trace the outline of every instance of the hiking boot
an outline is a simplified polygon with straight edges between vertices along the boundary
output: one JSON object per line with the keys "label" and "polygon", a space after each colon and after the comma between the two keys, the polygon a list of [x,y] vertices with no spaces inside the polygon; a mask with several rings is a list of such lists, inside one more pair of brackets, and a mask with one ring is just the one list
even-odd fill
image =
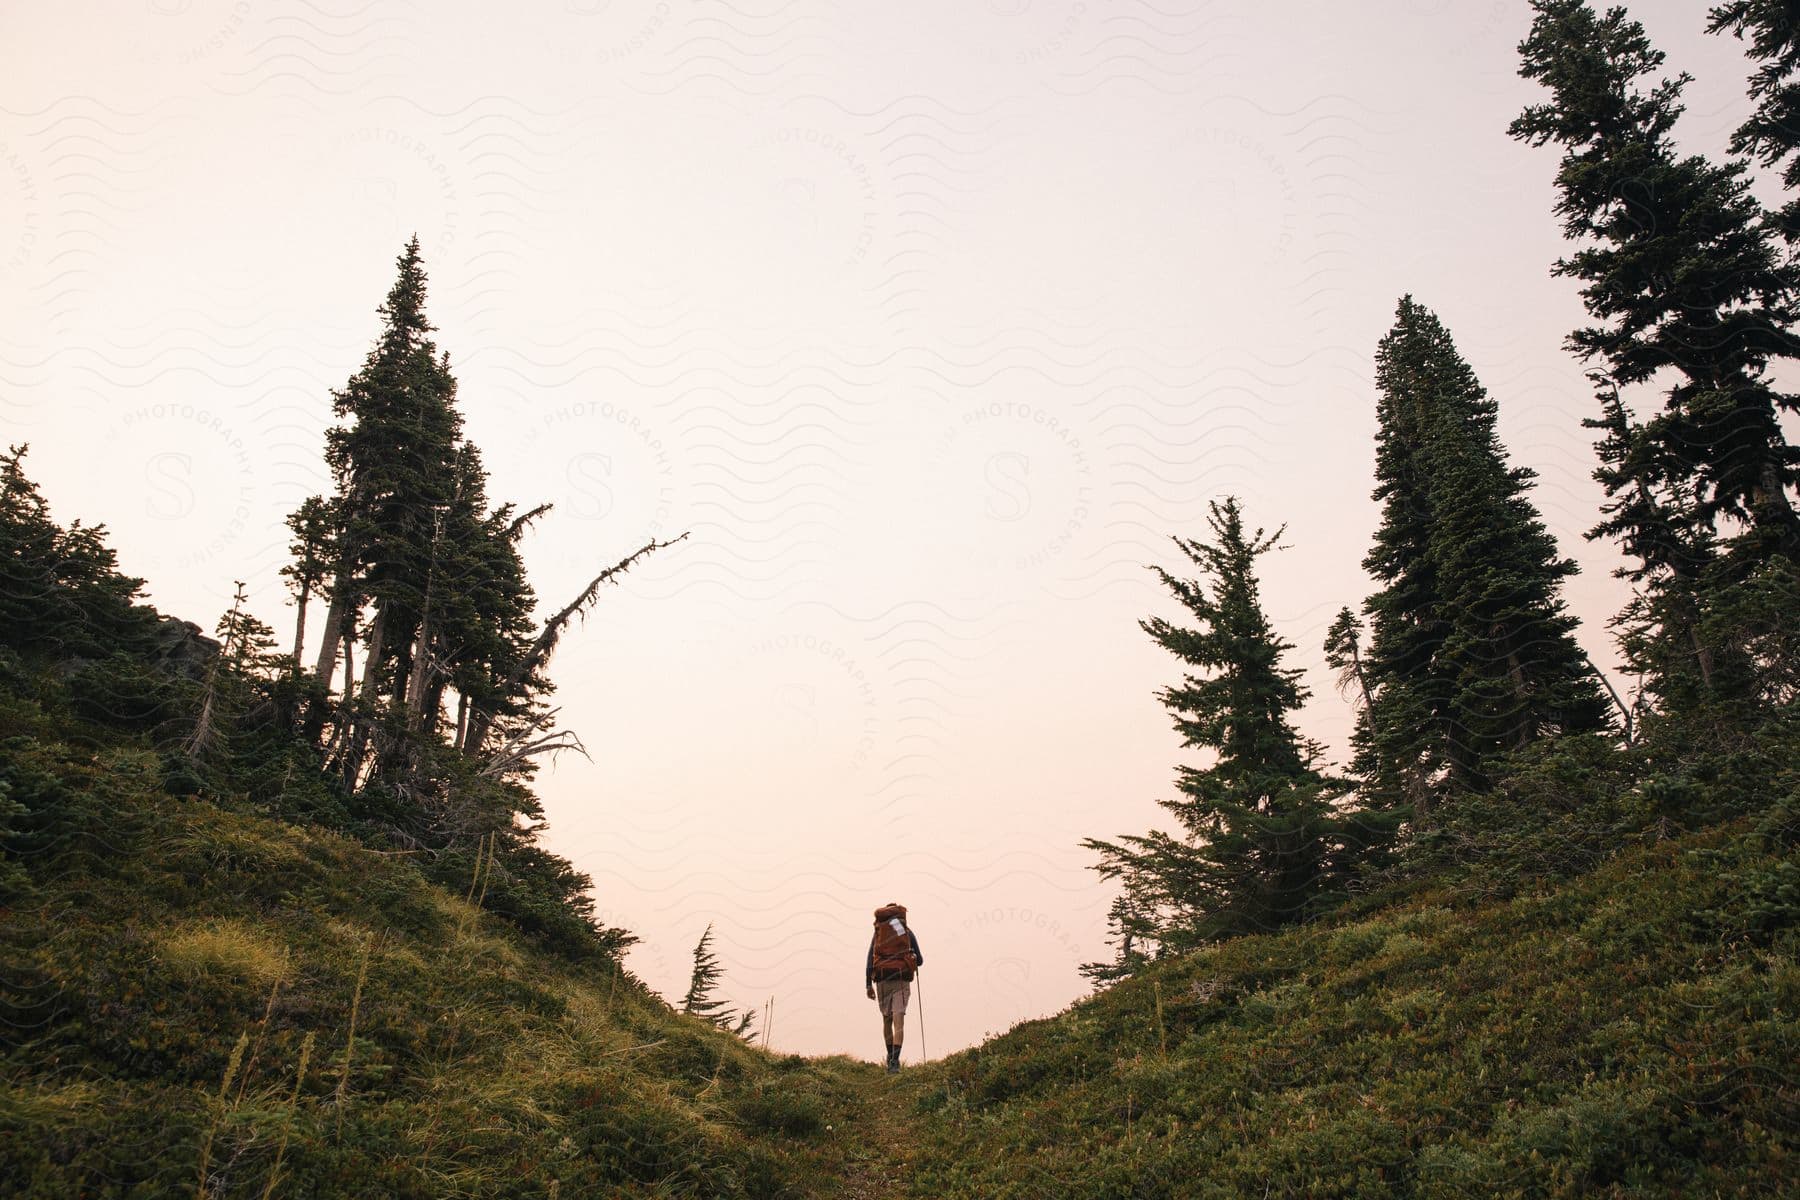
{"label": "hiking boot", "polygon": [[899,1073],[900,1065],[901,1046],[897,1045],[890,1045],[886,1067],[889,1074]]}

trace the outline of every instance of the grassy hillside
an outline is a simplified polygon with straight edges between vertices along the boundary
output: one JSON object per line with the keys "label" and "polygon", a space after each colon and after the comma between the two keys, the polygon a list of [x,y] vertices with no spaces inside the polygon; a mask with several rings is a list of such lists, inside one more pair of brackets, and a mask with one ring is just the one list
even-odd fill
{"label": "grassy hillside", "polygon": [[[1787,730],[1723,759],[1732,769],[1666,770],[1638,787],[1566,750],[1524,781],[1541,806],[1525,821],[1503,795],[1420,848],[1429,868],[1334,920],[1169,960],[1074,1007],[892,1082],[866,1063],[774,1056],[672,1011],[602,953],[578,953],[494,908],[475,872],[447,884],[443,868],[297,818],[269,799],[199,786],[116,710],[90,721],[62,683],[13,672],[0,697],[0,1176],[17,1196],[578,1196],[1046,1198],[1260,1196],[1737,1196],[1793,1194],[1800,1105],[1800,975],[1793,960],[1800,905],[1800,799]],[[1667,819],[1730,794],[1694,829]]]}
{"label": "grassy hillside", "polygon": [[1027,1023],[916,1078],[922,1152],[912,1194],[940,1198],[1266,1197],[1792,1196],[1800,1186],[1800,973],[1793,958],[1800,905],[1800,798],[1790,790],[1758,815],[1679,837],[1648,836],[1590,873],[1494,898],[1468,886],[1431,888],[1357,919],[1231,942],[1155,968],[1051,1019]]}
{"label": "grassy hillside", "polygon": [[0,1176],[15,1196],[626,1196],[767,1197],[1684,1196],[1791,1195],[1800,1100],[1800,977],[1793,954],[1800,895],[1800,796],[1771,795],[1755,814],[1667,837],[1653,825],[1628,848],[1571,877],[1494,887],[1503,872],[1416,885],[1406,897],[1327,924],[1234,941],[1154,968],[1074,1007],[892,1082],[866,1063],[773,1056],[672,1011],[607,958],[556,953],[457,890],[430,881],[410,856],[265,814],[245,796],[172,794],[166,759],[144,741],[10,695],[0,699],[1,954],[7,1020],[0,1027]]}
{"label": "grassy hillside", "polygon": [[1604,737],[1568,737],[1520,754],[1494,787],[1418,820],[1374,886],[1326,921],[1170,959],[1070,1009],[894,1081],[861,1062],[774,1056],[671,1009],[618,966],[628,934],[593,923],[585,876],[535,843],[535,801],[519,779],[495,781],[455,755],[440,756],[412,795],[334,780],[297,724],[309,701],[283,660],[226,666],[218,644],[141,606],[94,528],[53,526],[13,454],[0,469],[0,822],[0,1193],[10,1197],[884,1197],[956,1198],[1748,1196],[1800,1194],[1800,971],[1800,710],[1700,712],[1621,749]]}
{"label": "grassy hillside", "polygon": [[431,883],[405,853],[380,853],[341,835],[260,815],[245,797],[171,796],[163,757],[141,741],[52,717],[28,699],[0,701],[0,832],[6,832],[0,935],[5,1020],[0,1025],[0,1174],[7,1196],[827,1196],[869,1151],[847,1133],[875,1070],[864,1064],[773,1056],[670,1009],[604,956],[580,961],[544,949],[455,891]]}

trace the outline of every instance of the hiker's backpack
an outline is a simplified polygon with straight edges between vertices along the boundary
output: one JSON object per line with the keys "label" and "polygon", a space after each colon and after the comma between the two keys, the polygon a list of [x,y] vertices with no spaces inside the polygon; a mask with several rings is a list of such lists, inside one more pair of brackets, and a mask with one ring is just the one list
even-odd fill
{"label": "hiker's backpack", "polygon": [[877,976],[898,977],[911,980],[919,959],[912,949],[910,936],[905,924],[906,910],[904,906],[893,904],[875,910],[875,926],[873,950],[873,968]]}

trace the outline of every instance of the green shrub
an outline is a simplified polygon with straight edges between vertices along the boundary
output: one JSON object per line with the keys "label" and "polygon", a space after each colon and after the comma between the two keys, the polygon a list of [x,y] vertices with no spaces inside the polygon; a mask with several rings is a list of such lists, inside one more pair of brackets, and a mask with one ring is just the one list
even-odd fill
{"label": "green shrub", "polygon": [[738,1098],[733,1107],[738,1118],[752,1132],[800,1138],[809,1137],[822,1131],[826,1123],[823,1107],[818,1099],[796,1079],[755,1084]]}
{"label": "green shrub", "polygon": [[185,734],[181,718],[191,710],[184,694],[192,688],[180,686],[173,678],[137,657],[120,653],[99,660],[76,663],[64,682],[71,710],[81,719],[103,726],[133,732],[157,733],[170,738]]}

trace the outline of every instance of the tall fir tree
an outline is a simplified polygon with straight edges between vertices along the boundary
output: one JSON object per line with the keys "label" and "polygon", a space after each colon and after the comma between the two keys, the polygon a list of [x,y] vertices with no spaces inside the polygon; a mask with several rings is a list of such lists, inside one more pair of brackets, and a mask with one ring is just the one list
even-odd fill
{"label": "tall fir tree", "polygon": [[402,700],[410,673],[413,642],[443,542],[440,531],[454,508],[468,506],[461,427],[448,358],[437,352],[425,314],[426,279],[417,238],[412,239],[398,261],[397,279],[380,309],[384,329],[362,367],[333,398],[340,423],[328,432],[326,456],[338,488],[327,510],[335,517],[336,562],[318,676],[329,679],[335,653],[350,631],[348,624],[367,606],[370,616],[360,624],[364,655],[360,696],[367,703]]}
{"label": "tall fir tree", "polygon": [[[1800,405],[1775,383],[1769,368],[1800,356],[1794,325],[1800,310],[1800,265],[1750,191],[1746,162],[1680,154],[1672,139],[1687,75],[1656,79],[1665,58],[1621,8],[1598,14],[1582,0],[1534,0],[1535,18],[1521,49],[1521,74],[1549,89],[1550,102],[1526,108],[1510,131],[1533,146],[1554,142],[1565,148],[1557,177],[1564,234],[1580,246],[1553,269],[1583,282],[1582,295],[1596,324],[1572,332],[1567,344],[1585,359],[1603,361],[1600,470],[1609,498],[1596,536],[1618,536],[1638,560],[1627,572],[1638,592],[1620,619],[1621,639],[1664,709],[1757,696],[1770,669],[1755,648],[1791,601],[1793,565],[1800,557],[1800,524],[1793,497],[1800,480],[1800,452],[1788,444],[1780,421]],[[1782,129],[1783,34],[1756,41],[1778,57],[1764,108],[1739,135],[1739,145],[1775,163],[1787,155]],[[1616,388],[1671,381],[1659,410],[1639,420],[1617,399]],[[1754,3],[1715,10],[1714,25],[1755,31],[1766,6]]]}
{"label": "tall fir tree", "polygon": [[[315,674],[321,688],[330,686],[340,660],[346,667],[328,755],[349,786],[373,778],[406,792],[418,780],[438,730],[445,691],[457,686],[466,723],[471,706],[501,721],[532,710],[527,694],[542,676],[513,681],[511,669],[531,644],[530,614],[535,601],[518,558],[510,508],[489,512],[479,451],[463,439],[448,356],[438,353],[425,312],[427,278],[416,236],[398,258],[396,279],[379,311],[384,324],[362,367],[333,398],[338,424],[327,432],[326,458],[335,482],[333,495],[308,499],[289,519],[295,557],[286,571],[297,594],[296,658],[305,639],[306,605],[317,595],[328,603]],[[362,649],[359,675],[352,650]]]}
{"label": "tall fir tree", "polygon": [[[308,700],[305,728],[347,790],[376,799],[409,837],[453,840],[496,832],[516,819],[536,820],[536,801],[517,784],[544,754],[581,747],[573,733],[555,728],[547,664],[569,622],[593,607],[602,586],[666,543],[653,540],[592,579],[579,596],[540,624],[517,543],[547,504],[519,515],[511,504],[490,508],[480,450],[464,438],[448,356],[437,351],[425,310],[427,278],[416,236],[398,258],[396,278],[380,308],[382,331],[359,369],[333,398],[337,424],[327,431],[326,458],[335,482],[331,494],[307,499],[290,517],[292,563],[284,570],[297,601],[295,658],[306,646],[309,604],[325,603],[316,668],[287,693]],[[447,780],[457,770],[504,786],[456,789]],[[471,798],[507,797],[505,812]]]}
{"label": "tall fir tree", "polygon": [[1155,572],[1195,622],[1191,627],[1153,616],[1139,625],[1188,669],[1181,683],[1159,693],[1186,748],[1209,752],[1213,761],[1205,767],[1180,766],[1175,783],[1180,797],[1160,802],[1180,823],[1179,837],[1161,831],[1083,843],[1099,854],[1101,875],[1122,881],[1126,898],[1114,913],[1121,954],[1116,963],[1094,965],[1087,973],[1098,979],[1114,977],[1141,965],[1146,940],[1173,952],[1223,937],[1263,931],[1303,919],[1337,897],[1367,838],[1366,827],[1334,805],[1344,788],[1318,769],[1319,747],[1298,735],[1289,718],[1307,698],[1297,671],[1281,664],[1291,645],[1276,634],[1261,606],[1254,562],[1274,547],[1280,533],[1247,532],[1237,499],[1210,505],[1211,542],[1172,539],[1202,578],[1189,581],[1156,567]]}
{"label": "tall fir tree", "polygon": [[1499,758],[1540,738],[1607,727],[1609,706],[1559,595],[1563,580],[1574,573],[1530,503],[1531,469],[1507,466],[1496,428],[1497,408],[1436,316],[1407,296],[1398,305],[1395,324],[1377,348],[1378,424],[1375,498],[1382,503],[1382,521],[1363,565],[1383,586],[1365,602],[1371,628],[1365,652],[1354,618],[1340,613],[1325,647],[1332,665],[1351,671],[1364,699],[1355,736],[1357,773],[1367,802],[1385,811],[1419,813],[1443,789],[1485,789]]}
{"label": "tall fir tree", "polygon": [[337,582],[355,608],[367,602],[373,610],[364,637],[363,698],[368,701],[400,695],[407,670],[405,651],[418,624],[436,528],[455,499],[461,420],[454,406],[455,384],[446,356],[440,356],[430,336],[434,329],[425,317],[426,277],[416,236],[398,260],[398,277],[380,311],[385,321],[382,335],[362,368],[334,398],[335,412],[343,423],[328,432],[327,457],[343,498],[341,567]]}
{"label": "tall fir tree", "polygon": [[1695,518],[1710,524],[1724,516],[1748,525],[1753,555],[1800,550],[1800,530],[1790,493],[1800,479],[1800,461],[1785,441],[1778,415],[1796,410],[1795,397],[1778,390],[1766,372],[1770,362],[1800,357],[1800,340],[1793,335],[1800,273],[1778,246],[1750,189],[1745,163],[1679,155],[1671,137],[1688,75],[1660,80],[1644,92],[1637,82],[1660,71],[1665,57],[1620,7],[1597,16],[1585,0],[1534,0],[1534,25],[1521,47],[1521,74],[1549,88],[1551,102],[1527,107],[1511,128],[1512,135],[1535,146],[1557,141],[1566,148],[1557,177],[1565,236],[1584,245],[1556,264],[1555,273],[1583,280],[1582,295],[1598,324],[1572,332],[1569,344],[1585,358],[1603,357],[1621,387],[1641,383],[1668,369],[1683,377],[1667,393],[1663,422],[1645,429],[1703,486]]}
{"label": "tall fir tree", "polygon": [[[1748,155],[1768,167],[1780,166],[1783,186],[1791,192],[1800,187],[1800,83],[1795,77],[1800,71],[1800,12],[1790,0],[1736,0],[1714,7],[1709,14],[1709,30],[1714,33],[1729,32],[1748,43],[1749,54],[1760,63],[1750,78],[1749,96],[1757,103],[1754,113],[1732,134],[1731,152]],[[1792,198],[1770,217],[1773,224],[1789,242],[1800,239],[1800,197]]]}
{"label": "tall fir tree", "polygon": [[[1711,10],[1711,32],[1730,31],[1749,43],[1749,54],[1760,64],[1751,76],[1750,97],[1756,101],[1755,113],[1734,132],[1731,148],[1769,166],[1782,165],[1781,180],[1790,197],[1769,219],[1789,244],[1791,256],[1800,251],[1800,137],[1800,10],[1789,0],[1734,0]],[[1727,600],[1720,624],[1735,639],[1748,670],[1749,685],[1745,690],[1753,712],[1800,699],[1800,554],[1770,555]]]}
{"label": "tall fir tree", "polygon": [[1601,435],[1594,446],[1600,462],[1594,473],[1609,497],[1602,507],[1603,518],[1586,536],[1615,539],[1629,558],[1614,574],[1633,583],[1633,596],[1612,621],[1626,666],[1644,682],[1639,701],[1652,700],[1668,711],[1688,711],[1717,695],[1739,691],[1748,664],[1712,633],[1711,598],[1723,568],[1717,535],[1709,523],[1695,519],[1701,486],[1678,458],[1666,453],[1666,443],[1635,421],[1621,399],[1616,381],[1596,375],[1601,413],[1582,422]]}

